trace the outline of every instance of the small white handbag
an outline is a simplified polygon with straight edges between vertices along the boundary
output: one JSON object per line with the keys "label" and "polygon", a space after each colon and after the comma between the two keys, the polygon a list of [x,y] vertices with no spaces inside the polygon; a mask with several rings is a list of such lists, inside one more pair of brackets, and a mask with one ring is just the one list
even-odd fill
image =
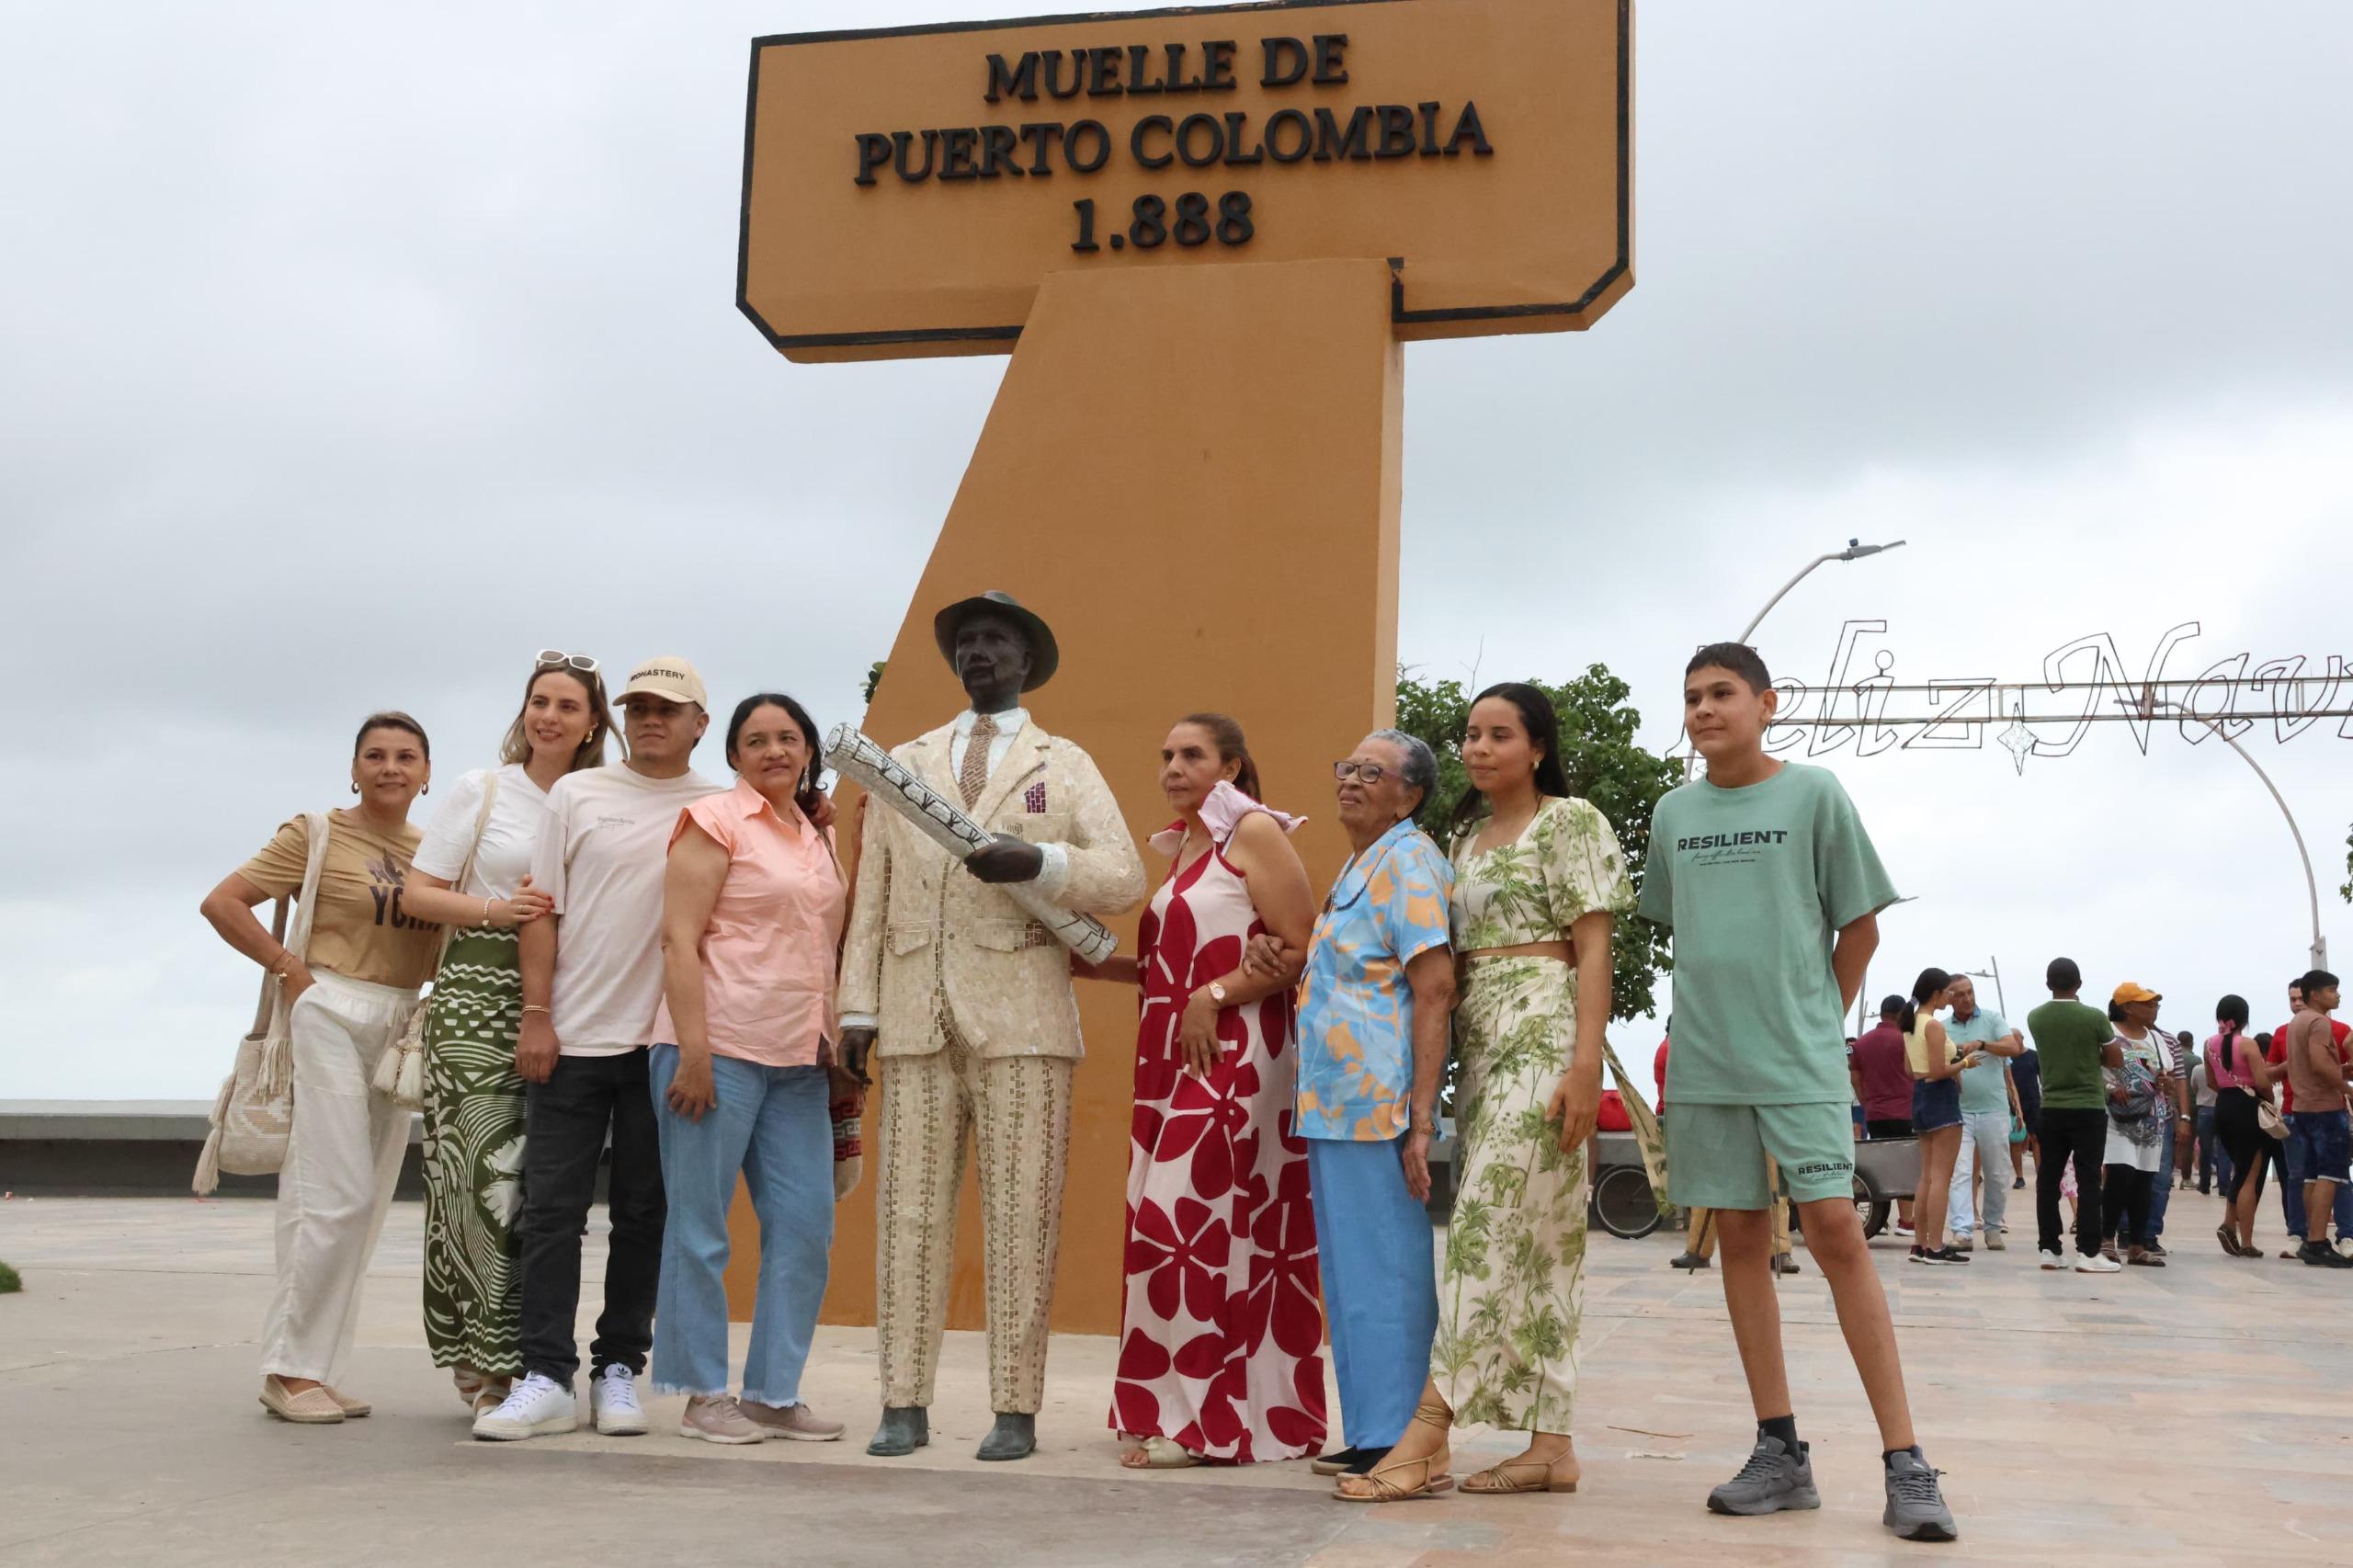
{"label": "small white handbag", "polygon": [[[371,1079],[371,1086],[405,1110],[422,1109],[424,1104],[426,1039],[431,1003],[430,998],[412,1010],[398,1042],[380,1056]],[[472,845],[450,887],[461,890],[471,874],[497,792],[497,776],[494,771],[484,775],[483,798],[475,822]],[[445,923],[435,966],[436,991],[441,965],[445,961],[456,928],[453,923]]]}
{"label": "small white handbag", "polygon": [[[288,1018],[279,976],[265,973],[253,1028],[239,1040],[233,1069],[222,1086],[210,1118],[210,1131],[194,1174],[193,1189],[199,1197],[215,1191],[221,1173],[253,1176],[277,1174],[283,1166],[293,1119],[293,1081]],[[330,827],[324,813],[304,814],[308,848],[306,869],[289,931],[286,900],[279,900],[273,921],[273,937],[281,936],[288,952],[305,959]]]}

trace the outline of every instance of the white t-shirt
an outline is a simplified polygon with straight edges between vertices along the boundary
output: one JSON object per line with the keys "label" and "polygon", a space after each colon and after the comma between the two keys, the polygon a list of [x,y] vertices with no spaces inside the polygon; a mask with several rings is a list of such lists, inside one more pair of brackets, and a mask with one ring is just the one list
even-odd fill
{"label": "white t-shirt", "polygon": [[691,771],[672,780],[648,778],[618,763],[565,776],[547,794],[547,820],[531,863],[534,885],[554,900],[558,948],[550,1013],[563,1056],[620,1055],[649,1045],[664,982],[659,940],[668,845],[679,813],[687,803],[726,788]]}
{"label": "white t-shirt", "polygon": [[477,899],[510,899],[529,869],[547,813],[547,795],[532,781],[522,764],[509,764],[493,770],[474,769],[464,774],[433,816],[413,861],[415,870],[449,881],[455,879],[472,846],[486,779],[494,771],[498,786],[474,862],[460,892]]}

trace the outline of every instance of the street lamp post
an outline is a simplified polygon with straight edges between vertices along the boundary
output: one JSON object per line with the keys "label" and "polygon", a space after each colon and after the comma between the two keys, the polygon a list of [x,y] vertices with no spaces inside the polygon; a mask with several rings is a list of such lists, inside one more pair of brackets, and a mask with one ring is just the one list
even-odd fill
{"label": "street lamp post", "polygon": [[2321,927],[2317,881],[2302,831],[2284,798],[2266,770],[2220,724],[2173,701],[2156,699],[2153,687],[2145,688],[2138,707],[2144,720],[2160,711],[2174,713],[2184,720],[2200,723],[2228,745],[2253,769],[2282,812],[2293,837],[2307,883],[2312,934],[2309,952],[2312,968],[2325,970],[2327,958],[2326,940]]}
{"label": "street lamp post", "polygon": [[[1851,537],[1848,546],[1842,551],[1822,554],[1810,561],[1768,598],[1743,630],[1737,641],[1745,645],[1750,642],[1757,627],[1769,612],[1813,571],[1830,562],[1851,562],[1902,547],[1907,542],[1900,540],[1882,544],[1865,544]],[[1697,776],[1699,758],[1695,746],[1685,757],[1684,765],[1687,779]],[[1688,736],[1687,730],[1678,734],[1678,745]]]}
{"label": "street lamp post", "polygon": [[1851,539],[1846,550],[1818,556],[1805,565],[1766,602],[1744,630],[1738,641],[1746,644],[1763,619],[1781,599],[1810,574],[1823,564],[1835,561],[1850,562],[1904,546],[1906,541],[1900,540],[1884,544],[1863,545],[1859,540]]}
{"label": "street lamp post", "polygon": [[1989,970],[1981,971],[1960,971],[1974,978],[1986,978],[1992,980],[1996,988],[1997,1001],[1997,1010],[2006,1021],[2009,1017],[2000,974],[1997,957],[1989,957]]}

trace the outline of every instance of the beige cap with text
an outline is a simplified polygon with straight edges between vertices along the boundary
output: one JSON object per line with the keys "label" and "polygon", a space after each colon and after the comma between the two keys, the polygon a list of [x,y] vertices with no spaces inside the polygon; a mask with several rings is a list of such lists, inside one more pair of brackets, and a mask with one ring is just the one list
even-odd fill
{"label": "beige cap with text", "polygon": [[622,690],[617,695],[616,705],[634,694],[645,694],[708,709],[704,682],[691,664],[683,658],[666,655],[651,658],[633,667]]}

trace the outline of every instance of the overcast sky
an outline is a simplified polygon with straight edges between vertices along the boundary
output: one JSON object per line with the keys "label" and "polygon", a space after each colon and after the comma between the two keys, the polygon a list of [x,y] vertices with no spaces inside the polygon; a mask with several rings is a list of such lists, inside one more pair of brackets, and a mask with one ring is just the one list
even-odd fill
{"label": "overcast sky", "polygon": [[[224,3],[13,7],[0,131],[0,561],[17,720],[0,737],[0,1096],[210,1096],[251,1006],[255,972],[200,921],[197,901],[290,812],[342,798],[352,722],[384,703],[420,714],[448,770],[488,759],[537,647],[697,656],[718,696],[782,683],[830,723],[856,715],[859,676],[887,648],[1006,363],[998,358],[807,368],[783,362],[733,308],[746,40],[763,31],[1037,11],[1023,5],[813,0],[670,6],[422,5],[382,10]],[[2222,656],[2353,655],[2344,608],[2353,550],[2353,221],[2345,199],[2353,7],[2019,3],[1937,6],[1654,0],[1638,15],[1635,290],[1588,334],[1416,345],[1408,350],[1402,653],[1432,676],[1562,677],[1600,660],[1631,680],[1654,744],[1672,744],[1683,656],[1739,627],[1802,562],[1851,538],[1909,540],[1902,552],[1817,572],[1757,634],[1775,667],[1820,682],[1848,617],[1884,618],[1897,676],[2034,677],[2052,647],[2107,631],[2135,675],[2165,628],[2200,621],[2174,672],[2192,676]],[[2166,1022],[2207,1028],[2218,994],[2245,993],[2268,1028],[2310,940],[2302,875],[2280,814],[2238,757],[2160,728],[2146,755],[2115,726],[2018,777],[2006,753],[1831,755],[1903,891],[1870,984],[1894,989],[1926,963],[2001,968],[2014,1014],[2039,999],[2041,964],[2064,950],[2102,991],[2129,977],[2167,993]],[[2353,748],[2330,720],[2290,743],[2247,738],[2303,822],[2341,963],[2353,963],[2343,882]],[[1313,808],[1326,787],[1294,779],[1270,789]]]}

